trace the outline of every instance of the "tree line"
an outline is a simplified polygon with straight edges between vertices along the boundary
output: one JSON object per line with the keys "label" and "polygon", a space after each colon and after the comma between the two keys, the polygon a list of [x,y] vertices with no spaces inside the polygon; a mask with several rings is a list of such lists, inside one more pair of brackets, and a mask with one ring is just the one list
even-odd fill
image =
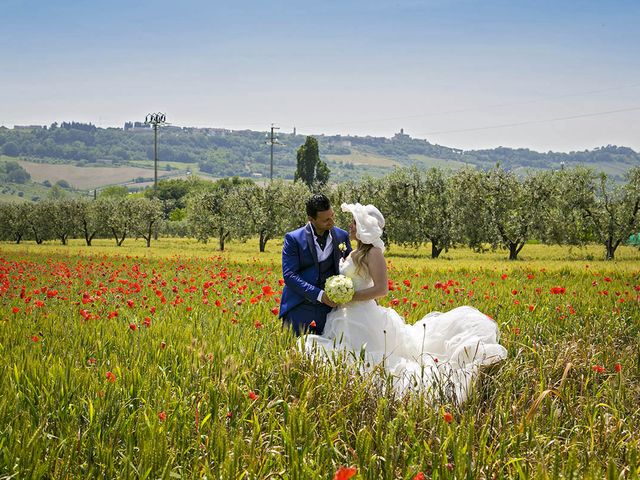
{"label": "tree line", "polygon": [[[465,151],[435,144],[403,134],[398,134],[392,138],[363,136],[321,136],[321,154],[333,171],[346,178],[356,178],[363,170],[376,175],[385,173],[389,169],[367,165],[354,169],[352,164],[339,161],[339,155],[349,155],[353,152],[388,157],[404,166],[417,165],[426,157],[454,161],[487,169],[498,163],[511,170],[527,168],[552,169],[564,164],[568,167],[580,164],[590,164],[595,166],[614,165],[625,171],[632,166],[640,164],[640,154],[627,147],[609,145],[590,150],[565,153],[555,152],[538,152],[522,148],[516,149],[500,147],[494,149]],[[135,160],[154,159],[153,132],[149,129],[100,128],[93,125],[76,122],[62,122],[41,128],[11,129],[0,127],[0,153],[9,156],[41,161],[62,161],[80,166],[101,165],[121,165]],[[201,172],[223,177],[232,176],[249,177],[259,174],[268,177],[270,163],[269,150],[265,145],[265,132],[243,130],[179,128],[174,126],[161,129],[159,135],[159,157],[161,161],[189,164],[197,163]],[[274,162],[277,166],[275,175],[280,178],[293,179],[296,165],[296,149],[304,140],[304,136],[281,132],[282,143],[274,149]],[[336,155],[333,161],[327,155]]]}
{"label": "tree line", "polygon": [[88,246],[96,238],[112,238],[118,246],[130,237],[145,238],[148,247],[157,233],[163,236],[189,236],[201,242],[215,241],[219,250],[224,250],[226,241],[232,238],[243,241],[257,237],[259,251],[264,252],[268,241],[304,224],[306,220],[304,204],[311,191],[321,191],[331,197],[339,225],[347,225],[350,220],[339,208],[342,202],[374,203],[386,217],[385,240],[389,243],[423,247],[429,244],[431,257],[436,258],[444,251],[460,246],[468,246],[477,250],[498,248],[507,250],[510,259],[515,260],[528,242],[534,240],[547,244],[576,245],[595,243],[603,246],[605,259],[614,259],[617,248],[640,230],[640,167],[631,168],[622,184],[584,167],[536,172],[522,178],[500,166],[484,171],[466,168],[451,172],[438,168],[423,170],[414,167],[398,168],[386,176],[329,185],[324,180],[323,165],[317,165],[316,180],[291,182],[275,180],[264,185],[236,177],[210,182],[197,178],[159,181],[158,188],[132,195],[120,187],[106,189],[95,199],[49,199],[34,203],[0,203],[0,239],[19,243],[26,239],[38,243],[57,239],[64,245],[69,238],[83,238]]}

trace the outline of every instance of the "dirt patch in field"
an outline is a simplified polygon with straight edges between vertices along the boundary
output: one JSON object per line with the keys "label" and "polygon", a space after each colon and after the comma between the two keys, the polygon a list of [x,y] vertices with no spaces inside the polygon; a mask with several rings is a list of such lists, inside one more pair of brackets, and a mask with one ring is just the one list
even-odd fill
{"label": "dirt patch in field", "polygon": [[[59,180],[66,180],[73,187],[79,189],[91,189],[109,185],[131,183],[136,177],[153,178],[154,172],[152,169],[148,169],[133,167],[80,167],[68,165],[50,164],[44,164],[25,161],[19,161],[22,167],[31,175],[31,179],[35,182],[41,182],[48,180],[53,184]],[[158,179],[165,176],[170,172],[162,172],[158,171]]]}

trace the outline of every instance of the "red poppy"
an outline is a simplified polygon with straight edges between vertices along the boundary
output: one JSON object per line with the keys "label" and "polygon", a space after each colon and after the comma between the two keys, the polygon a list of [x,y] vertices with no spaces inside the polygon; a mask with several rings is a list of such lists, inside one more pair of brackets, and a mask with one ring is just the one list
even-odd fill
{"label": "red poppy", "polygon": [[132,331],[136,331],[138,327],[137,326],[135,323],[131,323],[130,322],[129,327]]}
{"label": "red poppy", "polygon": [[357,472],[357,468],[353,467],[347,467],[341,466],[335,473],[333,480],[348,480],[354,476]]}
{"label": "red poppy", "polygon": [[149,328],[151,325],[151,321],[150,317],[145,317],[143,321],[145,327]]}
{"label": "red poppy", "polygon": [[506,280],[508,276],[507,274],[502,274],[501,277],[502,280]]}
{"label": "red poppy", "polygon": [[614,366],[615,371],[618,373],[620,373],[622,370],[622,365],[620,363],[616,363]]}
{"label": "red poppy", "polygon": [[255,328],[259,329],[263,327],[263,324],[258,320],[256,320],[254,326],[255,324]]}
{"label": "red poppy", "polygon": [[167,416],[165,411],[161,411],[158,413],[158,417],[161,422],[163,422],[165,421]]}
{"label": "red poppy", "polygon": [[593,365],[592,368],[593,371],[597,373],[603,373],[605,372],[605,368],[603,366],[599,365]]}
{"label": "red poppy", "polygon": [[108,382],[114,383],[116,380],[116,376],[111,371],[107,371],[109,372],[106,372],[106,378]]}
{"label": "red poppy", "polygon": [[279,312],[279,308],[277,307],[275,307],[271,309],[271,313],[275,315],[277,315]]}
{"label": "red poppy", "polygon": [[410,280],[406,279],[402,281],[405,286],[410,288],[411,287],[411,283]]}
{"label": "red poppy", "polygon": [[31,338],[31,340],[35,343],[39,342],[39,337],[37,335],[33,335]]}
{"label": "red poppy", "polygon": [[161,341],[160,346],[161,349],[165,349],[166,347],[166,343],[165,341]]}
{"label": "red poppy", "polygon": [[308,325],[312,328],[316,328],[317,324],[316,324],[315,320],[312,320],[310,324]]}
{"label": "red poppy", "polygon": [[12,310],[13,313],[16,314],[20,312],[20,309],[17,307],[13,307]]}
{"label": "red poppy", "polygon": [[270,296],[274,294],[275,293],[270,285],[266,285],[262,287],[262,293],[265,295]]}
{"label": "red poppy", "polygon": [[251,390],[248,394],[248,398],[253,401],[257,400],[258,396],[255,392]]}
{"label": "red poppy", "polygon": [[446,423],[451,423],[453,420],[453,416],[450,412],[446,411],[443,415],[443,418]]}
{"label": "red poppy", "polygon": [[423,472],[418,472],[413,478],[413,480],[426,480],[426,478]]}

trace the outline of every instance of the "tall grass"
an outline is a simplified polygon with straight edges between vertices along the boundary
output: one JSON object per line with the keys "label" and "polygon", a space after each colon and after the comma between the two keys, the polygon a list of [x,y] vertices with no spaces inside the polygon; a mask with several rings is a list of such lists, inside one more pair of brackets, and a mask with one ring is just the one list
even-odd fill
{"label": "tall grass", "polygon": [[398,398],[376,375],[360,374],[346,362],[331,366],[313,360],[296,348],[296,338],[282,329],[274,312],[282,288],[278,242],[268,243],[269,254],[257,254],[257,245],[232,243],[224,254],[191,242],[162,240],[147,250],[137,241],[120,250],[105,241],[89,248],[73,242],[70,246],[0,245],[0,476],[18,478],[332,478],[339,466],[356,466],[359,479],[412,478],[420,471],[430,478],[638,478],[640,445],[640,349],[640,264],[637,250],[623,248],[616,263],[601,262],[599,247],[571,251],[534,245],[525,246],[522,262],[506,262],[503,252],[480,255],[458,249],[435,261],[420,256],[421,252],[393,247],[387,256],[393,289],[384,300],[413,322],[429,312],[470,304],[492,316],[499,324],[509,359],[481,373],[473,393],[465,405],[432,404],[420,394]]}

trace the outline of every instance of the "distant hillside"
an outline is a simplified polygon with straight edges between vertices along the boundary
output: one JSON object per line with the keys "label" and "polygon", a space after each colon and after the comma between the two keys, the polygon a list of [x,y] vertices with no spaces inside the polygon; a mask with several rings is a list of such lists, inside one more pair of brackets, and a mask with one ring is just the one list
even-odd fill
{"label": "distant hillside", "polygon": [[[90,124],[65,122],[45,127],[32,126],[9,129],[0,126],[0,152],[5,160],[17,160],[31,175],[31,182],[67,180],[74,188],[90,189],[110,184],[145,184],[153,179],[153,131],[139,124],[126,123],[125,128],[98,128]],[[499,148],[467,151],[438,145],[400,133],[391,138],[317,135],[321,155],[331,169],[331,181],[338,182],[359,178],[364,175],[381,176],[397,166],[417,165],[425,168],[433,166],[455,169],[465,165],[488,168],[498,163],[511,170],[546,169],[586,165],[620,180],[629,168],[640,164],[640,154],[627,147],[607,146],[588,151],[565,153],[541,153],[525,149]],[[158,137],[161,176],[180,176],[194,173],[214,177],[234,176],[264,178],[269,176],[270,148],[266,143],[266,133],[248,130],[236,131],[219,128],[185,128],[168,126],[160,129]],[[274,176],[292,180],[296,163],[296,150],[306,141],[303,135],[278,134],[281,145],[274,146]],[[69,169],[45,169],[33,164],[62,164],[79,168]]]}

